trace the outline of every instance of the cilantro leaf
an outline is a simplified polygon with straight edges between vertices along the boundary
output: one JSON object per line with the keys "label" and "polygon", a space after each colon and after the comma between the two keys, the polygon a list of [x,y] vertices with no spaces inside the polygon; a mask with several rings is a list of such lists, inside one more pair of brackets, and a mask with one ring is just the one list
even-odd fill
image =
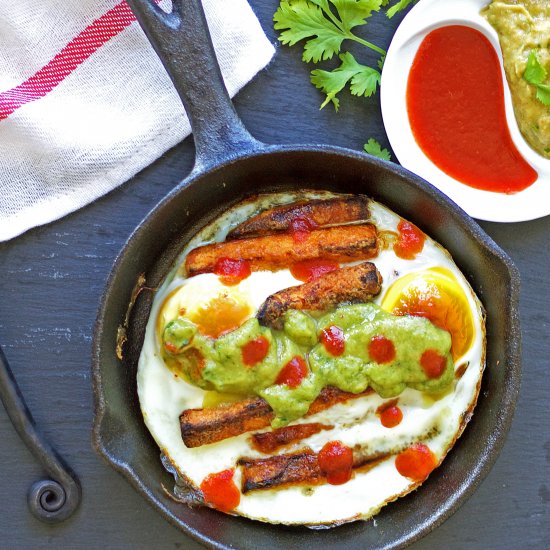
{"label": "cilantro leaf", "polygon": [[529,55],[525,71],[522,77],[529,83],[535,85],[542,84],[547,77],[547,72],[543,66],[542,66],[537,57],[536,53],[533,49]]}
{"label": "cilantro leaf", "polygon": [[386,51],[354,35],[351,30],[355,27],[367,24],[365,20],[371,16],[373,11],[379,11],[381,4],[383,0],[281,0],[280,5],[274,15],[274,28],[281,31],[279,39],[283,44],[291,46],[304,39],[308,39],[304,46],[303,61],[308,62],[317,62],[330,59],[340,51],[342,43],[347,38],[361,43],[383,55]]}
{"label": "cilantro leaf", "polygon": [[[386,13],[388,18],[392,18],[396,14],[404,10],[414,1],[415,2],[419,0],[400,0],[388,9]],[[390,0],[384,0],[384,6],[388,4]]]}
{"label": "cilantro leaf", "polygon": [[550,84],[543,84],[548,75],[546,69],[539,61],[535,50],[532,50],[529,55],[526,67],[524,72],[523,77],[528,83],[536,87],[536,98],[542,103],[547,106],[550,106]]}
{"label": "cilantro leaf", "polygon": [[331,59],[335,53],[338,53],[345,36],[340,29],[327,19],[319,6],[308,0],[288,0],[282,2],[274,15],[275,29],[282,30],[279,39],[283,44],[291,46],[304,39],[312,38],[306,42],[304,49],[303,60],[307,62],[312,61],[316,63],[322,59]]}
{"label": "cilantro leaf", "polygon": [[366,19],[372,15],[372,12],[376,12],[380,10],[382,0],[331,0],[331,3],[336,7],[339,17],[342,22],[342,27],[346,32],[350,32],[354,27],[366,24]]}
{"label": "cilantro leaf", "polygon": [[352,95],[370,97],[376,93],[377,88],[380,84],[381,80],[381,75],[379,71],[373,68],[366,66],[357,64],[361,69],[351,78],[350,90]]}
{"label": "cilantro leaf", "polygon": [[536,95],[537,99],[547,106],[550,106],[550,85],[546,84],[540,84],[538,85],[537,86],[537,93]]}
{"label": "cilantro leaf", "polygon": [[337,112],[340,104],[337,95],[351,80],[350,89],[352,94],[360,96],[370,96],[376,92],[377,85],[379,85],[381,76],[379,71],[370,67],[361,64],[357,62],[351,53],[347,52],[340,55],[341,65],[332,71],[327,71],[318,69],[311,72],[311,82],[319,89],[328,95],[321,106],[322,110],[329,102],[333,103]]}
{"label": "cilantro leaf", "polygon": [[364,149],[367,153],[387,161],[391,161],[391,154],[386,148],[382,149],[381,145],[374,139],[370,138],[366,144],[364,145]]}

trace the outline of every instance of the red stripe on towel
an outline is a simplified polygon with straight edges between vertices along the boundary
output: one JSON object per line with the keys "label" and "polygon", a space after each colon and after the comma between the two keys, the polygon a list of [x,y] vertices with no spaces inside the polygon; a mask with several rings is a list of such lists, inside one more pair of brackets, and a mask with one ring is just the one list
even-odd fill
{"label": "red stripe on towel", "polygon": [[97,19],[63,48],[54,58],[23,83],[0,94],[0,120],[4,119],[23,105],[43,97],[58,85],[83,62],[88,58],[100,47],[136,20],[127,2],[123,1]]}

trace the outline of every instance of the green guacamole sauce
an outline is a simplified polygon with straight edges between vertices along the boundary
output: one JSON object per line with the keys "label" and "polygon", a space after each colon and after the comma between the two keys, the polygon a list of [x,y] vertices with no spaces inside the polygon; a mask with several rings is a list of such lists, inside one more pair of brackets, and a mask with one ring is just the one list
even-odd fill
{"label": "green guacamole sauce", "polygon": [[[166,355],[167,363],[178,370],[189,382],[203,389],[235,394],[260,396],[266,400],[275,412],[273,427],[280,427],[306,414],[310,405],[325,386],[333,386],[350,393],[360,393],[370,387],[384,398],[395,397],[407,388],[433,393],[442,392],[452,384],[454,379],[454,365],[450,354],[451,335],[423,318],[388,314],[377,305],[370,303],[343,306],[316,319],[304,312],[292,310],[286,313],[282,332],[260,326],[256,318],[249,319],[239,328],[216,339],[201,335],[195,325],[183,316],[168,323],[163,334],[164,349],[169,348],[172,352]],[[296,388],[274,383],[281,369],[296,356],[305,357],[310,371]],[[337,357],[331,355],[319,341],[320,332],[331,325],[344,330],[345,352]],[[379,364],[371,359],[368,350],[369,343],[374,336],[383,336],[391,340],[395,348],[395,358],[387,363]],[[243,364],[242,347],[260,337],[266,338],[270,344],[267,355],[253,367]],[[421,355],[428,349],[436,351],[447,360],[445,369],[438,378],[428,378],[420,364]]]}
{"label": "green guacamole sauce", "polygon": [[546,70],[550,72],[550,2],[546,0],[494,0],[480,12],[498,33],[503,55],[505,71],[512,95],[515,114],[520,130],[531,147],[544,157],[550,159],[550,108],[535,98],[536,89],[523,78],[529,55],[532,51],[536,52],[539,61]]}

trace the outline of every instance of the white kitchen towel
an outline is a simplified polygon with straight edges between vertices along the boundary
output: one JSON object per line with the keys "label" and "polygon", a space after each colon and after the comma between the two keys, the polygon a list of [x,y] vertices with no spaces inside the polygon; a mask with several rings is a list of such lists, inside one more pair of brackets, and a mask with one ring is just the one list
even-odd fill
{"label": "white kitchen towel", "polygon": [[[189,134],[190,130],[182,105],[161,64],[125,1],[115,0],[0,0],[0,241],[12,238],[31,228],[57,219],[89,203],[127,180]],[[203,0],[211,34],[228,90],[232,96],[271,60],[274,50],[246,0]]]}

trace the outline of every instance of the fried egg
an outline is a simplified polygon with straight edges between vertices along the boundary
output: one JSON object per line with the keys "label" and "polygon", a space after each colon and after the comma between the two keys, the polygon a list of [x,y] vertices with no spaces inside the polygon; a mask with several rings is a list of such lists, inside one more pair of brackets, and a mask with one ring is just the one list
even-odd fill
{"label": "fried egg", "polygon": [[[243,493],[232,513],[265,522],[314,526],[329,526],[372,517],[386,504],[418,487],[422,483],[400,474],[396,466],[396,458],[413,444],[421,442],[430,449],[439,465],[461,434],[476,403],[485,362],[485,333],[483,308],[467,281],[445,249],[427,236],[422,252],[410,260],[398,258],[391,246],[384,247],[373,261],[383,278],[382,292],[374,301],[391,313],[410,314],[424,307],[423,315],[450,332],[453,338],[452,354],[455,367],[455,380],[450,390],[438,395],[430,395],[408,388],[396,398],[403,420],[390,429],[382,424],[379,412],[389,401],[373,393],[337,405],[313,415],[296,420],[291,424],[316,423],[332,426],[286,447],[275,454],[290,453],[307,447],[317,454],[328,442],[337,441],[355,450],[383,457],[370,467],[356,469],[351,480],[344,484],[292,485]],[[283,289],[300,284],[287,269],[274,272],[258,270],[234,286],[225,286],[216,274],[206,273],[186,278],[182,265],[188,252],[198,246],[224,240],[229,230],[263,209],[300,200],[336,196],[326,193],[265,194],[253,202],[248,201],[234,207],[195,236],[182,253],[177,264],[158,291],[152,306],[138,368],[137,380],[139,400],[145,423],[173,471],[199,500],[201,483],[212,473],[233,469],[235,486],[241,487],[241,470],[236,464],[241,457],[260,458],[267,456],[252,446],[249,432],[201,447],[187,448],[182,439],[179,418],[183,410],[212,405],[213,393],[196,387],[168,365],[162,352],[162,331],[169,321],[182,313],[213,337],[236,328],[255,315],[268,296]],[[371,220],[382,236],[395,234],[401,218],[379,203],[370,201]],[[232,396],[220,396],[220,401],[231,400]]]}

